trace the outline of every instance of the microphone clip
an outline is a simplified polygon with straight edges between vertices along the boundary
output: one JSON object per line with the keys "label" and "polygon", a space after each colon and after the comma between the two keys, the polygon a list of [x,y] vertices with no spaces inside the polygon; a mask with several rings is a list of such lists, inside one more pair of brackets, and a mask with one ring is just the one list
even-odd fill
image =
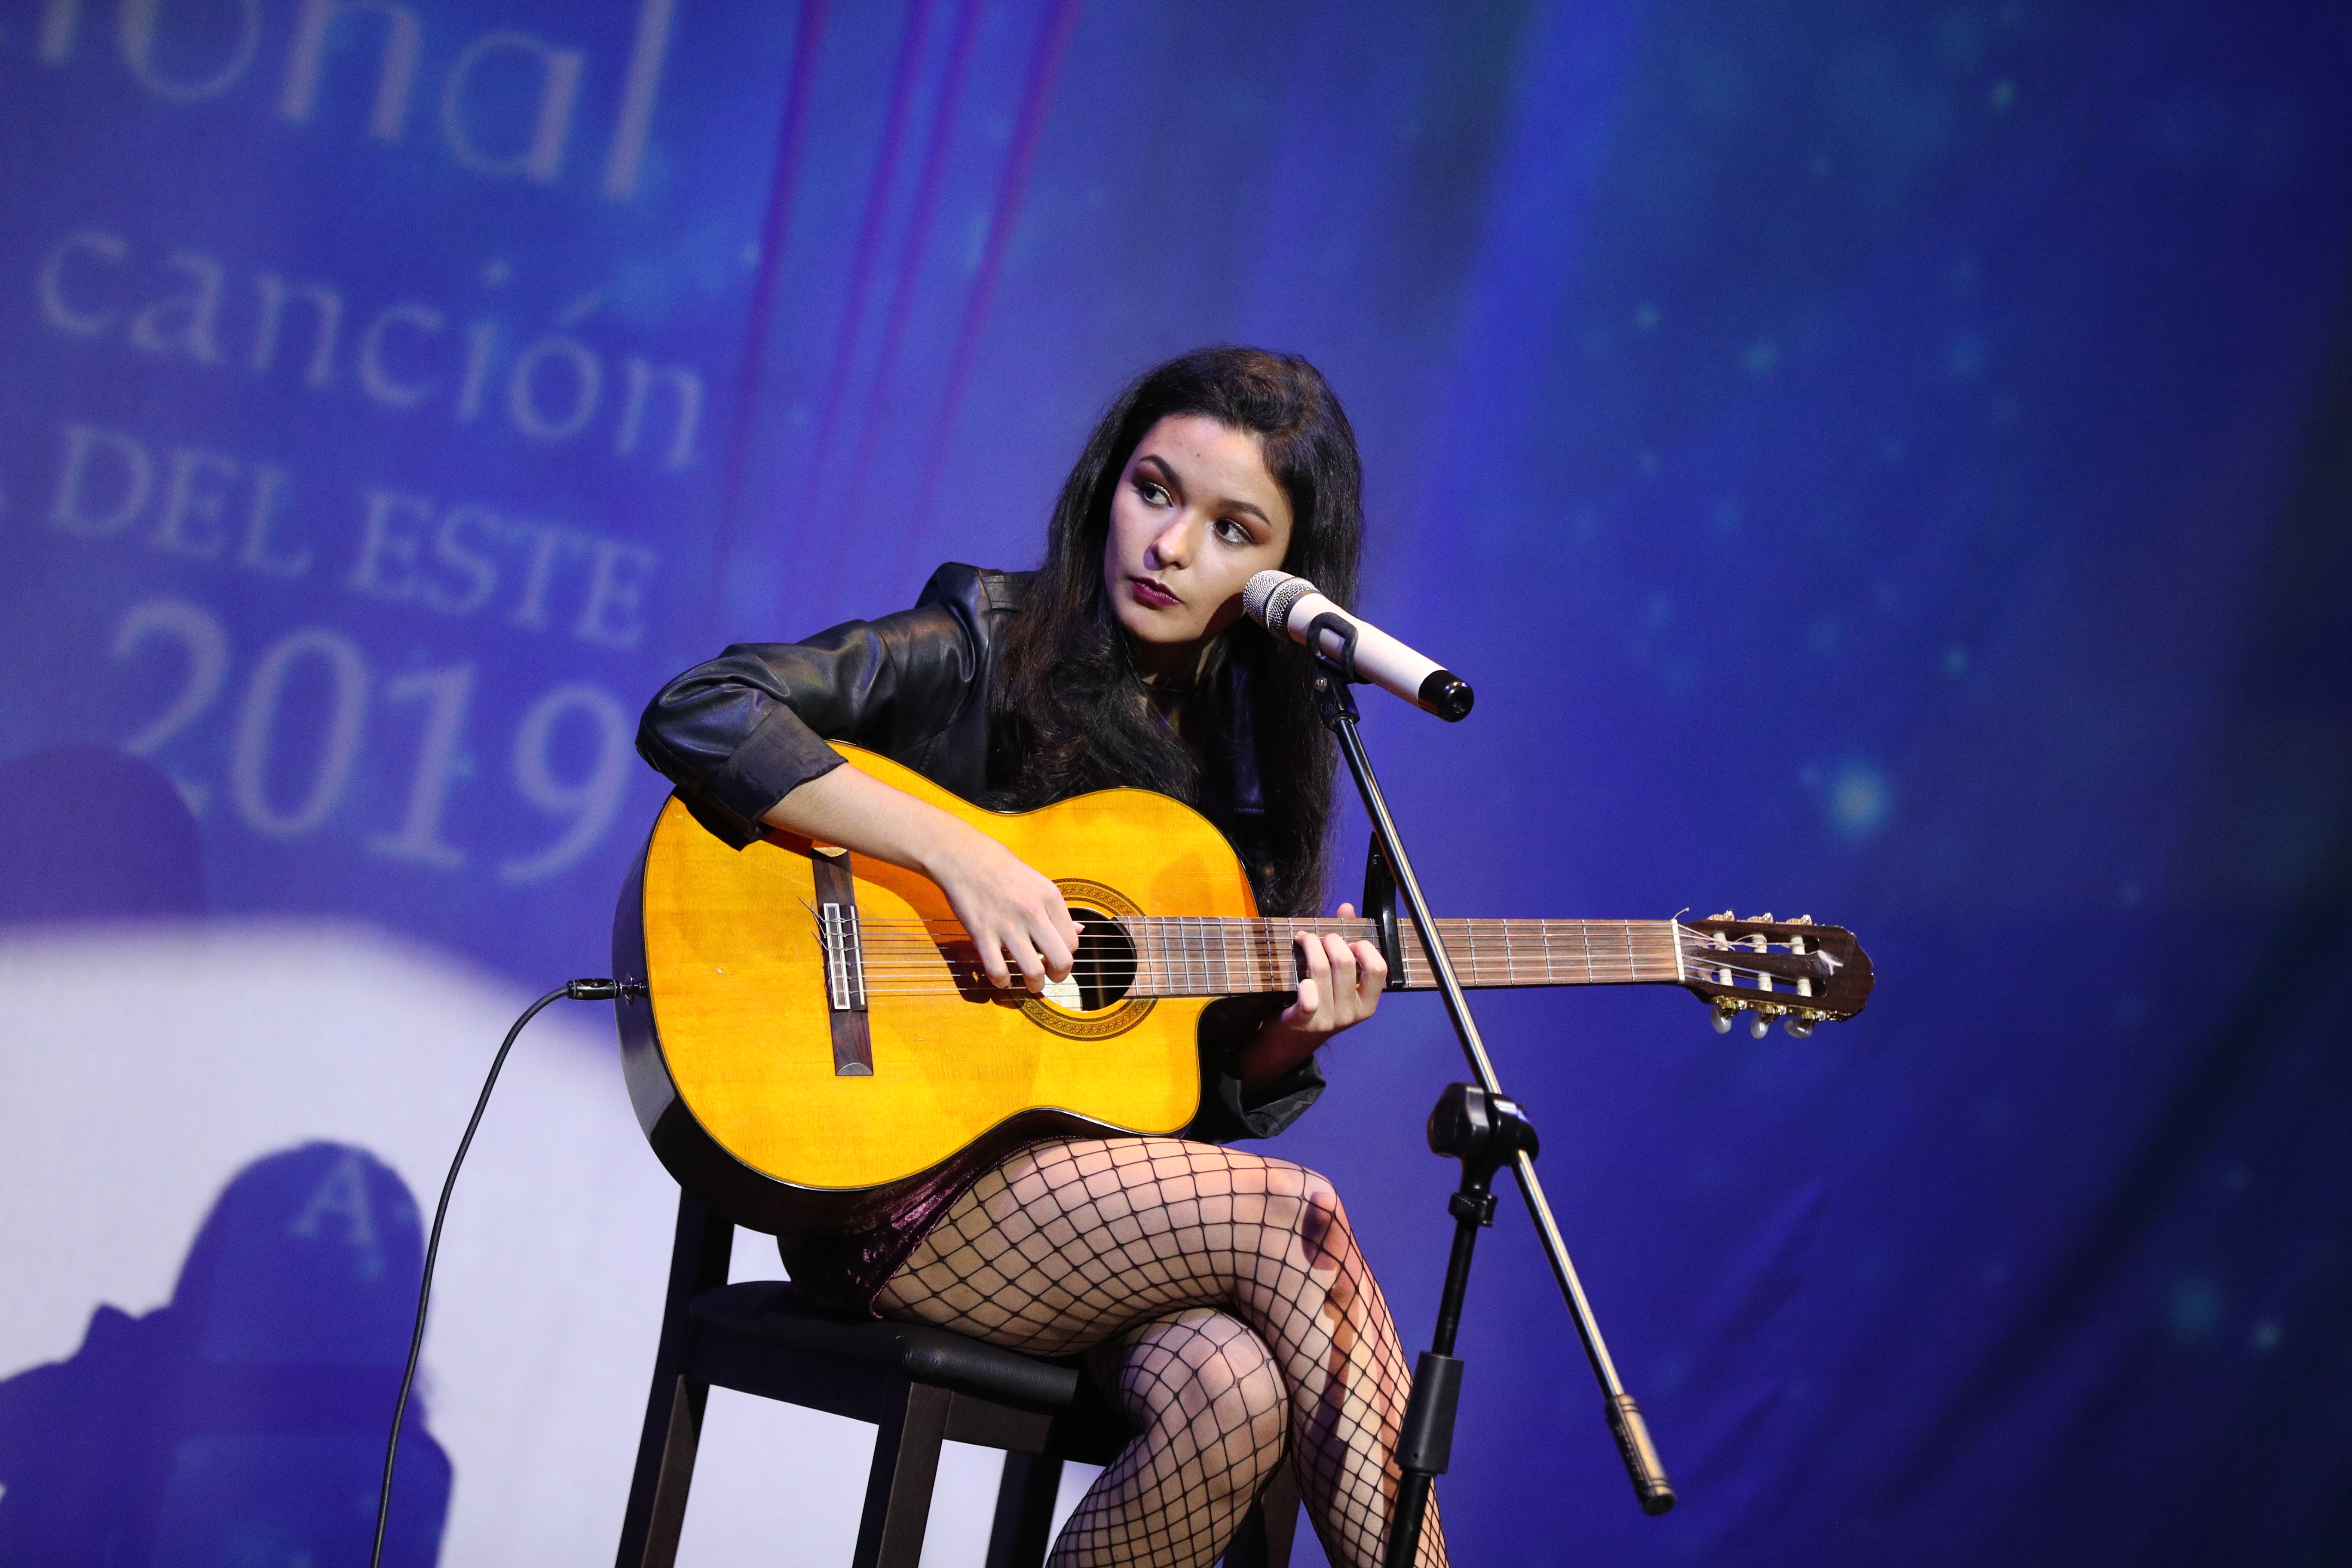
{"label": "microphone clip", "polygon": [[[1360,721],[1360,714],[1350,689],[1350,673],[1328,658],[1318,654],[1316,662],[1317,672],[1312,684],[1319,719],[1337,734],[1344,735],[1346,727]],[[1364,683],[1358,676],[1355,683]]]}
{"label": "microphone clip", "polygon": [[[1315,616],[1307,627],[1307,643],[1314,651],[1320,666],[1335,671],[1349,684],[1367,684],[1369,679],[1357,669],[1358,627],[1352,620],[1339,613],[1327,611]],[[1327,630],[1340,642],[1340,648],[1336,658],[1325,650],[1323,636]]]}

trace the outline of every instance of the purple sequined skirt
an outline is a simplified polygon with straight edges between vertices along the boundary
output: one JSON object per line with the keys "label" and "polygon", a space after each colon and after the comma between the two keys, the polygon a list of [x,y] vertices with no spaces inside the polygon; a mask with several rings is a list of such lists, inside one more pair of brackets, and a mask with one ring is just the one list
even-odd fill
{"label": "purple sequined skirt", "polygon": [[873,1303],[882,1286],[897,1272],[949,1209],[983,1176],[1025,1149],[1054,1139],[1037,1137],[1013,1146],[970,1149],[917,1180],[896,1197],[881,1219],[866,1227],[838,1235],[778,1237],[779,1252],[793,1283],[808,1297],[827,1309],[861,1319],[877,1318]]}

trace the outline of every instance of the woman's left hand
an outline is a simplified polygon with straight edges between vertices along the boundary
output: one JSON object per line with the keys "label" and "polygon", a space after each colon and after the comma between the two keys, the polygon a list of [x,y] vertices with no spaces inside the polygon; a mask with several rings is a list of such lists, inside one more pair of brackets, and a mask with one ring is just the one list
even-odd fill
{"label": "woman's left hand", "polygon": [[[1303,972],[1293,1005],[1267,1023],[1240,1058],[1239,1068],[1244,1086],[1254,1088],[1289,1072],[1335,1034],[1368,1019],[1376,1009],[1389,973],[1377,945],[1366,940],[1349,943],[1336,934],[1299,932],[1294,942]],[[1339,919],[1355,919],[1353,905],[1340,904]]]}

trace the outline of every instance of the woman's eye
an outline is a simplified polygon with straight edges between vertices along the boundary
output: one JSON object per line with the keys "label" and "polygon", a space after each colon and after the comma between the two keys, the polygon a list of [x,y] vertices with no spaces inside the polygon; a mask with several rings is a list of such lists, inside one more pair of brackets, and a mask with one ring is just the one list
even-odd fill
{"label": "woman's eye", "polygon": [[1252,542],[1246,526],[1233,519],[1222,519],[1215,525],[1218,534],[1228,542],[1236,545],[1247,545]]}
{"label": "woman's eye", "polygon": [[1156,506],[1167,504],[1169,499],[1167,491],[1160,485],[1147,479],[1139,479],[1136,486],[1138,493],[1146,502]]}

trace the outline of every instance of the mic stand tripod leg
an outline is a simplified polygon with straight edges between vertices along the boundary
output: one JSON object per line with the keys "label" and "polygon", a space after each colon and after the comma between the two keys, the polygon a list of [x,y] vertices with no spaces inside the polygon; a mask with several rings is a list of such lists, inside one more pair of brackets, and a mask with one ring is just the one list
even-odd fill
{"label": "mic stand tripod leg", "polygon": [[[1318,660],[1315,688],[1322,718],[1337,738],[1370,821],[1374,837],[1417,931],[1448,1014],[1481,1090],[1492,1098],[1504,1096],[1467,1002],[1387,805],[1358,729],[1359,713],[1349,689],[1349,673],[1328,660]],[[1643,1512],[1660,1516],[1674,1508],[1675,1496],[1637,1405],[1619,1377],[1535,1171],[1531,1149],[1518,1149],[1507,1157],[1601,1391],[1609,1426]]]}
{"label": "mic stand tripod leg", "polygon": [[1454,1354],[1477,1233],[1493,1223],[1496,1203],[1490,1185],[1496,1171],[1517,1152],[1536,1152],[1536,1132],[1514,1102],[1466,1083],[1448,1087],[1428,1121],[1428,1138],[1433,1152],[1462,1161],[1462,1181],[1447,1205],[1456,1224],[1432,1348],[1419,1358],[1395,1455],[1402,1475],[1382,1568],[1414,1568],[1433,1479],[1447,1470],[1463,1364]]}

